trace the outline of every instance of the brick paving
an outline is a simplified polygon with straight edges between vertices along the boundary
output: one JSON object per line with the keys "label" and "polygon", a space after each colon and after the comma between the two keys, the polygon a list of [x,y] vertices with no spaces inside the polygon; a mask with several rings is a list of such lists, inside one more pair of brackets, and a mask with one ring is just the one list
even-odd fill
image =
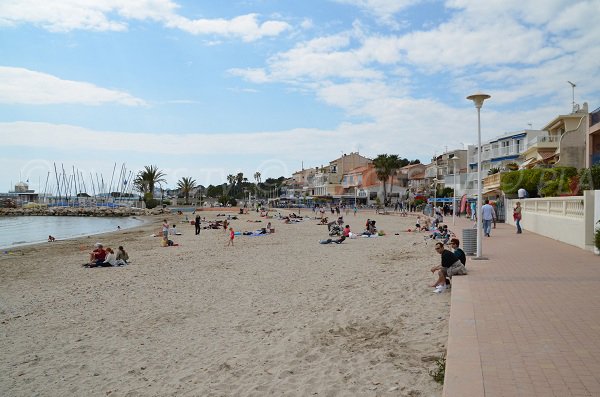
{"label": "brick paving", "polygon": [[[499,224],[492,231],[490,238],[484,237],[482,251],[487,260],[467,259],[468,276],[454,278],[452,291],[448,349],[444,390],[444,397],[475,396],[495,397],[522,396],[566,397],[573,396],[600,396],[600,257],[590,252],[526,231],[519,236],[512,225]],[[472,227],[473,223],[460,218],[452,229],[462,238],[462,229]]]}

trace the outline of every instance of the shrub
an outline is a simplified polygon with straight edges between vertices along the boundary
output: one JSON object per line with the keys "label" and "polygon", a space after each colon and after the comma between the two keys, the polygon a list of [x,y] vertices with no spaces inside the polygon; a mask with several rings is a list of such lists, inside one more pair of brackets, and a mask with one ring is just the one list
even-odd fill
{"label": "shrub", "polygon": [[596,164],[589,168],[581,169],[578,174],[581,186],[581,190],[596,190],[600,189],[600,164]]}
{"label": "shrub", "polygon": [[155,199],[151,198],[145,200],[147,210],[148,209],[152,209],[159,205],[159,201]]}
{"label": "shrub", "polygon": [[571,192],[570,183],[572,178],[577,175],[577,170],[573,167],[556,167],[554,168],[537,168],[510,172],[506,173],[501,176],[501,189],[507,194],[516,194],[519,188],[523,188],[529,192],[530,197],[543,196],[556,196],[562,194]]}
{"label": "shrub", "polygon": [[443,384],[444,382],[445,373],[446,359],[444,355],[443,355],[435,361],[436,367],[434,370],[429,370],[429,375],[438,383]]}

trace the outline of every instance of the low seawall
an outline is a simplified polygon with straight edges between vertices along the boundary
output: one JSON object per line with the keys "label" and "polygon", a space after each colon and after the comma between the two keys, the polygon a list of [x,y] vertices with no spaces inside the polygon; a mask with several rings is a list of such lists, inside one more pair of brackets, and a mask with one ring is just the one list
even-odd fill
{"label": "low seawall", "polygon": [[0,216],[79,216],[102,217],[121,217],[136,216],[160,214],[160,213],[169,211],[140,209],[134,208],[97,208],[93,207],[85,208],[63,207],[43,207],[39,208],[0,208]]}

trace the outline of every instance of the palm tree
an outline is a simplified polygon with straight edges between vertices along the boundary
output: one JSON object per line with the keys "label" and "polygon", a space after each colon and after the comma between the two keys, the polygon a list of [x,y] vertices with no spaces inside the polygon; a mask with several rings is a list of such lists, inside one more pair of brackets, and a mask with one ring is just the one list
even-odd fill
{"label": "palm tree", "polygon": [[235,186],[236,177],[235,175],[230,174],[227,176],[227,180],[230,185],[233,190],[234,184]]}
{"label": "palm tree", "polygon": [[255,172],[253,176],[256,182],[255,189],[255,194],[256,198],[258,197],[259,189],[259,185],[261,182],[261,173],[257,171],[258,172]]}
{"label": "palm tree", "polygon": [[390,163],[391,171],[391,175],[392,177],[390,181],[390,194],[392,193],[394,180],[394,176],[396,176],[399,169],[403,166],[403,162],[402,161],[399,157],[398,155],[389,155],[388,160]]}
{"label": "palm tree", "polygon": [[387,201],[387,190],[386,183],[399,167],[400,161],[398,155],[379,154],[373,161],[373,162],[378,180],[382,182],[383,185],[384,197],[383,196],[384,206]]}
{"label": "palm tree", "polygon": [[241,172],[236,175],[236,181],[237,193],[241,192],[241,188],[244,177],[242,172]]}
{"label": "palm tree", "polygon": [[134,181],[135,186],[143,193],[149,193],[153,196],[154,188],[155,184],[167,182],[164,178],[166,174],[159,170],[157,166],[151,166],[145,166],[143,171],[139,171]]}
{"label": "palm tree", "polygon": [[185,196],[185,204],[188,204],[189,200],[189,195],[190,191],[194,189],[196,186],[196,181],[190,177],[182,177],[182,178],[179,182],[178,180],[177,186]]}

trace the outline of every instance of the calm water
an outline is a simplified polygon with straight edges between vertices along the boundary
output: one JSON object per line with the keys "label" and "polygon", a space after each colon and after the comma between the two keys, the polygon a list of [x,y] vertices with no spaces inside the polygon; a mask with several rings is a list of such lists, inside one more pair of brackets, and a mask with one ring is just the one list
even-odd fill
{"label": "calm water", "polygon": [[139,225],[143,222],[138,219],[130,217],[119,218],[89,217],[55,216],[19,216],[17,217],[0,217],[0,248],[4,249],[32,243],[46,242],[49,234],[53,236],[58,240],[71,238],[117,230],[118,225],[122,229],[134,227]]}

